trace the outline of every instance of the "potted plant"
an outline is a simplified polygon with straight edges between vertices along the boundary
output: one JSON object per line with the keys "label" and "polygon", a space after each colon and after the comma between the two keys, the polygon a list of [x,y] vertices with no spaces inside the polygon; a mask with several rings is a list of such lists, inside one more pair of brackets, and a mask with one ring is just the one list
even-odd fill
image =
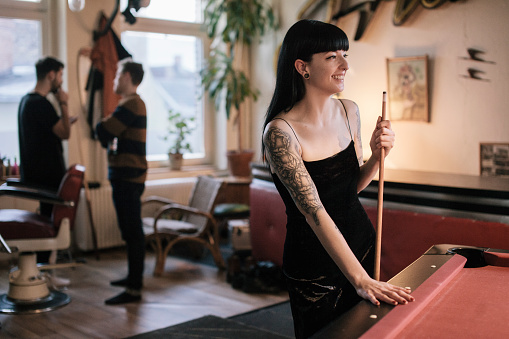
{"label": "potted plant", "polygon": [[[238,130],[237,150],[228,152],[228,164],[231,174],[235,176],[250,176],[249,164],[253,155],[253,151],[244,149],[242,141],[242,130],[243,126],[242,115],[243,105],[247,98],[257,99],[259,91],[252,86],[248,77],[241,69],[242,51],[258,38],[262,36],[270,29],[275,29],[277,26],[272,8],[266,4],[264,0],[208,0],[205,10],[204,17],[205,26],[209,37],[222,43],[214,42],[215,47],[211,50],[206,67],[201,72],[202,84],[215,103],[216,110],[224,109],[228,120],[235,113],[234,121]],[[237,164],[238,159],[241,163]]]}
{"label": "potted plant", "polygon": [[164,136],[163,139],[171,142],[168,153],[170,166],[171,170],[181,170],[183,159],[183,151],[193,152],[190,143],[186,141],[186,137],[192,133],[195,128],[195,126],[191,124],[196,119],[193,117],[185,118],[181,114],[170,109],[168,115],[168,120],[169,124],[168,129],[168,135]]}

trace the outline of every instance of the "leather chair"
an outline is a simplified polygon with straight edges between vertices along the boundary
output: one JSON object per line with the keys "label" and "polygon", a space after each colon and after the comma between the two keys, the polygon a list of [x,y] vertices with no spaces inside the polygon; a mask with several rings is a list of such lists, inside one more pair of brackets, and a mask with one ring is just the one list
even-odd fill
{"label": "leather chair", "polygon": [[[144,230],[146,239],[156,253],[156,263],[153,275],[160,276],[164,270],[166,258],[169,252],[176,243],[183,242],[189,242],[202,245],[210,250],[218,268],[225,269],[225,264],[219,246],[219,236],[217,223],[213,215],[213,211],[219,191],[223,185],[223,181],[205,176],[199,176],[193,189],[187,206],[176,203],[166,198],[154,196],[147,197],[142,203],[142,216],[149,210],[155,211],[152,215],[143,217]],[[171,218],[178,214],[178,219]]]}
{"label": "leather chair", "polygon": [[[6,183],[0,186],[0,196],[10,196],[47,202],[54,205],[51,218],[46,217],[30,211],[14,209],[0,209],[0,234],[11,249],[15,252],[19,252],[18,263],[18,268],[10,272],[9,279],[9,293],[0,296],[0,312],[17,314],[24,313],[37,313],[52,310],[70,302],[70,298],[62,292],[49,290],[45,276],[41,273],[37,264],[35,251],[52,251],[68,249],[71,243],[71,231],[73,227],[83,181],[85,168],[80,165],[73,165],[67,172],[62,180],[58,192],[43,191],[26,186],[22,184],[10,185]],[[50,264],[45,268],[54,268],[59,266]]]}

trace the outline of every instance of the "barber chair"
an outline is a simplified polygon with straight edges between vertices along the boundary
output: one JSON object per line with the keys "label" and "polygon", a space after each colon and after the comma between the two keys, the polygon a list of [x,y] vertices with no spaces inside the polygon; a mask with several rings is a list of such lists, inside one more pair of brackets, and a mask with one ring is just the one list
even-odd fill
{"label": "barber chair", "polygon": [[[52,251],[68,249],[71,243],[71,232],[74,222],[80,195],[80,191],[83,184],[85,167],[80,165],[73,165],[66,173],[57,192],[53,192],[36,189],[19,184],[13,185],[6,183],[0,186],[0,195],[43,201],[54,205],[51,219],[29,211],[13,209],[0,209],[0,234],[10,251],[19,253],[18,262],[18,267],[10,271],[9,278],[9,289],[7,294],[0,295],[0,313],[21,314],[47,312],[70,303],[70,297],[65,293],[49,289],[46,276],[39,271],[45,266],[37,265],[35,251]],[[44,269],[58,268],[58,265],[49,264]]]}

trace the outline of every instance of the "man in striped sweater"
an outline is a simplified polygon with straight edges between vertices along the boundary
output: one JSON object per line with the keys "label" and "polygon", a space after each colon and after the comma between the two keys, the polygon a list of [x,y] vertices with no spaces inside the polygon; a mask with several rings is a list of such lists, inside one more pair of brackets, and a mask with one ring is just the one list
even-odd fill
{"label": "man in striped sweater", "polygon": [[146,128],[147,124],[145,104],[137,93],[137,89],[143,78],[144,72],[141,64],[129,61],[119,63],[114,83],[114,91],[122,97],[119,104],[111,115],[103,119],[96,127],[96,133],[103,147],[108,148],[108,175],[112,188],[112,196],[122,237],[126,244],[128,264],[128,270],[127,277],[116,281],[112,281],[110,285],[126,287],[125,291],[116,296],[106,300],[105,303],[111,305],[133,302],[141,300],[141,291],[143,283],[143,276],[145,252],[145,242],[141,217],[141,196],[144,191],[147,167],[146,154]]}

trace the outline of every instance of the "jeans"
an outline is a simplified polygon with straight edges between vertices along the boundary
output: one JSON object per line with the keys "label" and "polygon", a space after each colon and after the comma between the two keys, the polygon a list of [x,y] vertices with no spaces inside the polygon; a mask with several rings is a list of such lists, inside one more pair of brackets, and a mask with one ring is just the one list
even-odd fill
{"label": "jeans", "polygon": [[141,290],[143,283],[143,277],[145,253],[145,240],[141,217],[141,196],[145,187],[145,183],[135,183],[119,180],[111,181],[113,202],[116,210],[118,223],[121,232],[122,238],[126,243],[128,263],[127,288],[135,290]]}

